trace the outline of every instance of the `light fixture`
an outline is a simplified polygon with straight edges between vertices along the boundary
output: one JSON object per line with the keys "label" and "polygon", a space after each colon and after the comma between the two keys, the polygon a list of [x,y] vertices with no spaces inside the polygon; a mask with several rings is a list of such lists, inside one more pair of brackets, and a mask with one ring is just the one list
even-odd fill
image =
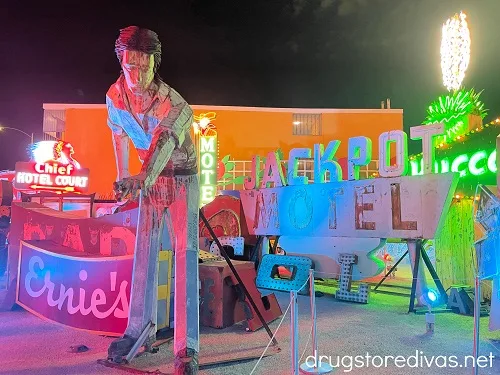
{"label": "light fixture", "polygon": [[428,307],[428,311],[425,315],[426,325],[426,330],[428,334],[434,333],[435,325],[435,316],[432,312],[432,307],[437,306],[440,302],[440,294],[434,290],[428,287],[424,292],[420,298],[420,303]]}
{"label": "light fixture", "polygon": [[427,298],[428,300],[431,304],[436,302],[438,300],[439,296],[439,294],[435,291],[431,289],[429,289],[426,294],[427,294]]}
{"label": "light fixture", "polygon": [[431,310],[431,307],[436,306],[440,301],[440,294],[436,291],[430,288],[426,288],[428,289],[425,289],[419,300],[420,303],[428,307],[429,311]]}

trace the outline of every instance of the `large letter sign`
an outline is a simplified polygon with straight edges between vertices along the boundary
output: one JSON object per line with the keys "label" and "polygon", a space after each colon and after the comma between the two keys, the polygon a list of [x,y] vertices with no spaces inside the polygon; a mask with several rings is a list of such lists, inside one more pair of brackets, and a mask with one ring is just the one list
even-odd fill
{"label": "large letter sign", "polygon": [[440,228],[449,205],[459,177],[452,173],[420,176],[411,176],[325,183],[241,191],[240,195],[248,227],[252,234],[260,235],[333,237],[433,239]]}
{"label": "large letter sign", "polygon": [[415,126],[410,128],[410,132],[411,138],[416,140],[421,139],[422,141],[422,146],[424,173],[433,173],[432,169],[434,157],[433,137],[437,136],[442,134],[444,130],[444,124],[440,123],[440,124],[425,125],[419,126]]}
{"label": "large letter sign", "polygon": [[[342,273],[341,285],[336,298],[367,304],[369,289],[367,285],[360,286],[357,293],[351,292],[349,287],[351,279],[361,279],[380,274],[386,267],[376,256],[376,252],[389,237],[410,240],[436,238],[439,234],[459,180],[459,172],[469,165],[476,174],[484,173],[489,166],[488,161],[493,157],[483,152],[452,161],[447,173],[433,174],[434,156],[432,141],[442,130],[442,124],[415,127],[411,133],[412,139],[421,139],[423,146],[423,164],[424,175],[407,176],[409,169],[407,134],[400,130],[383,132],[378,139],[379,160],[378,173],[381,178],[359,180],[359,169],[372,161],[372,141],[366,137],[352,137],[348,141],[347,181],[342,181],[343,171],[336,154],[340,146],[340,140],[331,140],[326,147],[322,144],[315,144],[313,149],[299,148],[291,150],[288,159],[288,170],[285,177],[281,174],[282,169],[278,158],[268,155],[264,173],[264,180],[259,185],[260,165],[258,157],[253,160],[253,170],[240,195],[247,227],[251,235],[270,236],[280,236],[279,243],[289,255],[307,256],[313,259],[319,273],[323,272],[327,274]],[[312,154],[314,159],[314,177],[297,176],[298,159],[311,159]],[[395,147],[395,155],[390,155],[393,143]]]}
{"label": "large letter sign", "polygon": [[[421,176],[408,176],[407,137],[403,131],[390,131],[379,135],[379,173],[383,178],[359,180],[359,167],[370,163],[372,151],[371,140],[365,137],[356,137],[349,140],[348,181],[342,181],[342,169],[335,156],[340,144],[337,140],[329,142],[326,148],[321,144],[314,145],[314,184],[307,178],[297,175],[297,166],[299,158],[310,158],[313,153],[307,148],[293,149],[289,154],[287,175],[283,176],[279,158],[273,154],[268,155],[262,182],[257,181],[260,165],[258,156],[254,158],[252,176],[245,184],[245,190],[240,192],[248,228],[258,235],[375,238],[434,239],[440,227],[458,181],[458,173],[428,174]],[[442,132],[442,125],[414,127],[412,138],[423,140],[424,171],[433,171],[428,167],[433,165],[432,138]],[[474,156],[472,165],[477,173],[486,170],[489,155],[482,153]],[[390,144],[396,143],[395,163],[391,163]],[[459,171],[459,161],[453,161],[451,171]],[[331,175],[328,183],[326,177],[326,171]]]}
{"label": "large letter sign", "polygon": [[[405,175],[407,174],[408,166],[408,160],[407,137],[406,133],[402,131],[396,131],[392,132],[386,132],[381,134],[379,138],[380,147],[379,150],[379,173],[381,177],[393,177]],[[390,151],[390,144],[395,142],[396,148],[396,156],[395,154],[396,163],[393,167],[390,163],[391,156]]]}
{"label": "large letter sign", "polygon": [[370,163],[372,156],[372,142],[370,138],[364,137],[357,137],[349,139],[348,148],[349,146],[348,155],[348,180],[359,180],[359,167],[368,165]]}

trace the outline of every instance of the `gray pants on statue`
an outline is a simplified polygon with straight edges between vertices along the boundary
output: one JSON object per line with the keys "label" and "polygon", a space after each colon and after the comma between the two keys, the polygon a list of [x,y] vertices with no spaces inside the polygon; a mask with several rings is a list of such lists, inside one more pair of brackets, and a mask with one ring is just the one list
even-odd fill
{"label": "gray pants on statue", "polygon": [[160,176],[150,192],[145,196],[141,193],[134,261],[128,326],[124,335],[137,339],[150,321],[156,325],[157,320],[158,272],[158,262],[163,228],[166,223],[174,253],[174,351],[177,361],[196,355],[199,351],[199,284],[198,261],[199,235],[199,183],[197,175],[166,177]]}

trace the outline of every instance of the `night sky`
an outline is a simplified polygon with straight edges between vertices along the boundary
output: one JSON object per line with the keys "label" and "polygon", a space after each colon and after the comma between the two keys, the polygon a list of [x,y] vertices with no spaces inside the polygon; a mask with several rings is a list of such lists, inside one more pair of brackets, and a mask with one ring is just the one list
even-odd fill
{"label": "night sky", "polygon": [[[35,133],[35,139],[42,139],[42,103],[104,103],[105,93],[118,76],[120,69],[114,51],[114,45],[119,29],[131,25],[146,27],[158,32],[163,48],[163,59],[160,73],[164,80],[176,89],[192,104],[326,108],[379,108],[381,99],[391,98],[392,108],[404,108],[405,129],[422,121],[428,104],[446,90],[442,85],[439,50],[442,24],[447,18],[463,9],[467,14],[472,37],[472,57],[464,84],[468,88],[484,89],[482,97],[490,111],[485,121],[500,116],[500,80],[498,76],[500,21],[500,0],[234,0],[187,0],[139,1],[133,6],[120,2],[112,6],[110,1],[28,1],[2,0],[0,7],[0,75],[2,84],[0,92],[0,124]],[[16,161],[25,159],[29,138],[14,131],[0,132],[0,169],[13,168]]]}

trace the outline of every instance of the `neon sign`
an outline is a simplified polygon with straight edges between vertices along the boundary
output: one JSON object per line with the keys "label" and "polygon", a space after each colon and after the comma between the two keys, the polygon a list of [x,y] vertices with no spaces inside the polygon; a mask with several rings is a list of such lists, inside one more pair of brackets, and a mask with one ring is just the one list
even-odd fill
{"label": "neon sign", "polygon": [[203,113],[197,116],[195,114],[194,118],[195,122],[192,124],[195,128],[195,133],[199,133],[203,136],[216,135],[216,128],[212,121],[216,119],[216,112],[209,112],[207,113]]}
{"label": "neon sign", "polygon": [[217,135],[216,126],[212,123],[216,118],[216,112],[207,112],[194,117],[195,121],[193,124],[195,135],[198,135],[200,174],[201,178],[200,185],[200,204],[204,205],[211,202],[214,199],[217,192],[217,158],[218,154],[217,149]]}
{"label": "neon sign", "polygon": [[16,174],[14,182],[15,188],[19,190],[41,190],[67,192],[86,192],[88,189],[89,169],[76,169],[71,165],[66,166],[55,163],[46,163],[18,162],[16,165]]}
{"label": "neon sign", "polygon": [[[480,150],[470,154],[465,153],[450,157],[445,157],[435,162],[434,163],[434,173],[458,172],[461,178],[468,176],[480,176],[489,173],[497,173],[496,156],[496,149],[490,149],[488,150]],[[423,160],[410,160],[411,171],[411,175],[419,175],[423,174]]]}
{"label": "neon sign", "polygon": [[215,198],[217,181],[217,135],[210,136],[200,136],[200,168],[201,182],[200,186],[201,190],[201,196],[200,198],[201,204],[206,204],[210,202]]}
{"label": "neon sign", "polygon": [[58,192],[72,192],[83,193],[88,191],[89,179],[89,170],[80,168],[80,164],[72,157],[74,153],[73,147],[69,143],[62,141],[43,141],[34,145],[32,152],[32,162],[20,162],[16,163],[16,172],[14,180],[14,187],[19,190],[40,190]]}
{"label": "neon sign", "polygon": [[[340,146],[341,140],[334,140],[329,142],[326,147],[322,144],[315,144],[313,150],[309,148],[296,148],[291,150],[289,154],[287,171],[282,171],[280,155],[276,152],[268,153],[264,167],[264,176],[260,178],[261,162],[260,156],[254,156],[252,160],[251,176],[247,177],[244,184],[245,190],[274,187],[280,187],[288,185],[306,185],[310,182],[308,176],[298,176],[298,159],[305,158],[314,158],[314,183],[326,183],[326,173],[330,174],[330,182],[342,181],[342,168],[335,155]],[[379,176],[384,177],[396,177],[408,175],[408,142],[406,133],[401,130],[395,130],[381,133],[378,140],[379,146]],[[359,180],[359,168],[368,165],[372,159],[372,139],[360,136],[349,138],[348,143],[348,180]],[[434,160],[433,138],[442,134],[444,127],[443,123],[411,127],[410,131],[411,139],[422,141],[423,169],[425,174],[431,173]],[[391,144],[396,144],[395,165],[391,164]]]}
{"label": "neon sign", "polygon": [[38,163],[42,163],[53,160],[65,165],[72,164],[76,169],[80,169],[80,164],[73,158],[74,150],[73,146],[70,143],[62,141],[42,141],[34,144],[31,151],[31,161]]}

